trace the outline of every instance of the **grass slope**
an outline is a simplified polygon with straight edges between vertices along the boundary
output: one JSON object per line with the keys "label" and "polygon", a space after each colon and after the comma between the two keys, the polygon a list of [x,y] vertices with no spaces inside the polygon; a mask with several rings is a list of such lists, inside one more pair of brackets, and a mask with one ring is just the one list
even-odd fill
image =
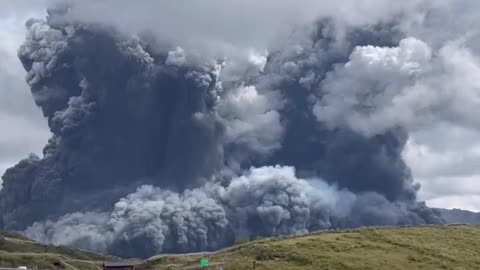
{"label": "grass slope", "polygon": [[95,253],[73,249],[61,246],[46,245],[35,242],[18,234],[12,233],[0,232],[0,267],[14,267],[23,266],[32,267],[36,266],[40,269],[70,269],[95,270],[101,268],[101,262],[111,260],[115,260],[116,258]]}
{"label": "grass slope", "polygon": [[[254,260],[257,269],[296,270],[316,269],[354,269],[358,270],[377,269],[402,270],[421,269],[425,270],[442,269],[452,269],[459,270],[480,269],[480,227],[466,226],[447,226],[441,227],[384,228],[378,229],[362,229],[345,232],[332,232],[279,239],[266,239],[243,244],[214,253],[202,255],[176,256],[161,256],[153,257],[137,268],[138,270],[163,269],[197,269],[199,259],[206,258],[213,264],[223,262],[226,270],[253,269]],[[213,266],[209,269],[218,269]]]}
{"label": "grass slope", "polygon": [[[480,269],[480,227],[468,226],[447,226],[443,227],[422,227],[400,228],[363,229],[340,232],[326,232],[299,237],[291,237],[260,240],[239,245],[213,253],[153,257],[137,267],[138,270],[188,269],[198,269],[199,260],[203,258],[209,259],[210,263],[216,265],[223,262],[226,270],[253,269],[254,261],[257,269],[288,270],[293,269],[303,270],[310,269],[354,269],[358,270],[375,269],[391,269],[402,270],[421,269],[425,270],[442,269],[462,270]],[[107,257],[99,254],[67,248],[60,246],[44,245],[15,234],[0,233],[0,267],[36,266],[40,269],[75,269],[89,270],[100,269],[102,261],[119,260],[114,257]],[[209,269],[218,269],[214,266]]]}

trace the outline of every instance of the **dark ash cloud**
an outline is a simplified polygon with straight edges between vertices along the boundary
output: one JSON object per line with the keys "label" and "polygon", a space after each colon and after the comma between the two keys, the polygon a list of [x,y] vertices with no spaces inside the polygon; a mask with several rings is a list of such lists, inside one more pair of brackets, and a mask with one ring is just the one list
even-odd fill
{"label": "dark ash cloud", "polygon": [[69,245],[126,256],[148,256],[161,252],[184,252],[216,249],[230,245],[240,237],[254,238],[274,235],[297,234],[328,228],[348,228],[366,225],[408,225],[443,222],[438,213],[416,200],[416,186],[401,155],[408,138],[408,129],[398,125],[384,127],[381,132],[367,135],[347,124],[333,125],[317,115],[316,104],[330,98],[322,87],[359,46],[397,46],[404,37],[391,23],[339,28],[332,19],[317,22],[307,36],[272,52],[269,56],[252,55],[248,72],[233,77],[227,62],[219,58],[201,63],[189,61],[189,52],[177,46],[161,51],[147,38],[133,37],[104,25],[71,22],[67,8],[50,9],[46,20],[31,20],[27,22],[28,34],[19,52],[35,102],[42,110],[53,136],[45,147],[43,157],[31,156],[6,171],[3,177],[5,187],[0,192],[0,223],[4,229],[25,231],[27,235],[45,242]]}

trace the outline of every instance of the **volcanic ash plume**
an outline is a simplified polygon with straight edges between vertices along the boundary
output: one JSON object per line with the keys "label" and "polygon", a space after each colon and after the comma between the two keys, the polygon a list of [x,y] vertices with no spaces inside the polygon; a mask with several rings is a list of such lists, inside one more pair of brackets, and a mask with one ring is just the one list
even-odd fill
{"label": "volcanic ash plume", "polygon": [[27,235],[45,242],[61,243],[94,250],[113,253],[125,256],[133,255],[140,256],[163,252],[183,252],[199,250],[214,250],[225,246],[242,237],[258,237],[274,235],[302,234],[316,230],[349,226],[397,224],[401,225],[422,224],[426,222],[427,215],[418,211],[414,205],[398,202],[390,202],[380,195],[373,192],[356,195],[346,190],[340,190],[319,180],[308,181],[296,178],[294,169],[290,167],[267,167],[253,168],[244,175],[234,179],[225,187],[215,184],[207,184],[202,187],[178,193],[146,185],[139,188],[115,204],[111,212],[92,213],[92,212],[68,214],[55,221],[37,222],[26,230]]}
{"label": "volcanic ash plume", "polygon": [[[67,9],[50,10],[46,20],[31,20],[27,22],[28,34],[19,52],[35,102],[41,108],[53,135],[44,149],[43,157],[32,155],[6,171],[3,177],[4,187],[0,192],[0,223],[4,229],[24,231],[26,235],[43,242],[68,245],[125,256],[145,257],[162,252],[186,252],[212,250],[231,245],[238,239],[303,233],[323,229],[348,228],[369,225],[407,225],[444,222],[436,212],[415,201],[417,189],[401,154],[409,135],[401,122],[388,125],[388,108],[379,107],[386,115],[363,127],[357,108],[370,104],[368,98],[356,100],[357,104],[345,104],[342,95],[350,95],[347,85],[366,82],[352,75],[368,60],[369,50],[383,50],[403,60],[390,68],[404,72],[386,75],[400,81],[408,80],[432,55],[423,42],[405,38],[388,24],[371,27],[349,27],[340,31],[331,20],[319,21],[304,39],[271,52],[268,57],[252,53],[242,73],[231,74],[243,68],[229,66],[229,62],[220,58],[201,61],[182,48],[173,46],[165,50],[149,37],[127,35],[109,26],[71,21]],[[410,47],[420,52],[409,55]]]}

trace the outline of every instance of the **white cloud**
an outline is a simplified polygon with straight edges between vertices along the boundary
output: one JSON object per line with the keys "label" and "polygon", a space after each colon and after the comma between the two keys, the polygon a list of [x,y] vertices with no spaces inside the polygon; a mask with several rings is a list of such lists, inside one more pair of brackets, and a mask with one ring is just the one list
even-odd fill
{"label": "white cloud", "polygon": [[187,60],[186,57],[184,50],[180,47],[176,47],[175,50],[169,51],[168,54],[165,64],[170,65],[181,66],[185,64]]}
{"label": "white cloud", "polygon": [[280,115],[277,110],[281,108],[283,104],[281,97],[277,92],[269,92],[261,93],[253,86],[241,86],[227,93],[220,102],[218,111],[226,128],[226,136],[227,144],[230,143],[246,147],[254,152],[265,155],[270,153],[281,146],[281,139],[284,129],[280,121]]}
{"label": "white cloud", "polygon": [[404,126],[416,120],[417,110],[424,110],[426,104],[422,104],[425,99],[421,97],[423,93],[414,88],[409,88],[409,84],[426,69],[432,55],[430,47],[423,42],[414,38],[408,38],[402,40],[397,48],[367,46],[357,47],[350,56],[350,61],[329,74],[321,87],[323,92],[328,93],[317,102],[314,108],[314,113],[319,121],[324,122],[333,127],[349,127],[354,130],[369,136],[381,133],[396,125]]}
{"label": "white cloud", "polygon": [[480,195],[451,195],[432,199],[428,201],[427,205],[431,207],[444,208],[452,209],[454,208],[468,210],[478,212],[480,212]]}
{"label": "white cloud", "polygon": [[166,0],[145,0],[141,1],[119,0],[50,0],[50,2],[70,2],[74,4],[70,11],[71,18],[83,22],[106,24],[115,26],[120,30],[127,33],[145,33],[153,34],[162,46],[173,48],[180,45],[190,56],[196,55],[205,57],[222,56],[237,60],[248,55],[250,49],[263,50],[278,46],[281,40],[290,35],[292,30],[300,25],[309,24],[318,18],[332,17],[340,25],[353,25],[368,24],[389,20],[399,14],[414,14],[421,5],[436,6],[428,0],[406,0],[393,2],[389,0],[345,0],[338,2],[333,2],[329,0],[265,0],[259,1],[251,0],[235,1],[213,0],[174,1]]}
{"label": "white cloud", "polygon": [[284,0],[280,2],[273,0],[253,1],[255,0],[235,1],[211,0],[195,0],[184,2],[174,2],[167,0],[148,0],[137,2],[126,0],[113,0],[97,1],[93,0],[71,1],[58,0],[57,2],[73,2],[74,6],[71,11],[74,18],[91,22],[107,23],[121,26],[124,30],[136,33],[146,30],[153,31],[169,40],[196,41],[208,39],[218,41],[223,40],[227,43],[257,45],[267,41],[281,30],[288,27],[310,22],[320,16],[332,16],[338,20],[350,24],[370,23],[390,19],[393,14],[409,12],[428,1],[422,0],[406,0],[398,3],[384,0],[346,0],[334,3],[328,0]]}
{"label": "white cloud", "polygon": [[378,134],[396,126],[401,126],[413,131],[431,126],[433,121],[445,121],[480,129],[480,120],[471,113],[476,111],[480,104],[480,83],[477,78],[480,74],[480,64],[478,56],[474,54],[460,42],[447,42],[445,46],[433,52],[427,44],[414,38],[408,38],[401,41],[398,47],[386,48],[368,46],[356,48],[350,57],[350,61],[330,73],[322,85],[322,90],[328,93],[315,105],[314,112],[320,121],[325,122],[331,126],[347,126],[368,136]]}
{"label": "white cloud", "polygon": [[[443,130],[433,129],[428,132],[428,136],[437,136],[441,138],[434,138],[435,142],[425,141],[421,142],[415,132],[412,136],[408,143],[404,153],[405,158],[410,164],[416,175],[423,178],[443,176],[464,176],[480,174],[480,167],[476,166],[480,163],[480,143],[477,138],[473,142],[469,137],[471,133],[479,135],[479,132],[470,131],[466,131],[462,128],[446,125],[442,125],[448,129]],[[463,146],[456,142],[449,143],[453,136],[453,140],[459,140],[463,141]],[[438,143],[443,143],[442,146],[437,147]],[[463,134],[459,132],[466,132]]]}
{"label": "white cloud", "polygon": [[422,185],[418,195],[420,200],[426,200],[428,205],[433,207],[456,208],[460,208],[475,211],[480,211],[480,169],[478,165],[480,162],[480,133],[479,131],[444,123],[433,126],[434,127],[413,133],[404,151],[404,157],[416,178],[415,180]]}
{"label": "white cloud", "polygon": [[248,61],[251,65],[257,69],[257,71],[263,72],[265,67],[267,63],[267,58],[268,54],[267,52],[261,53],[256,52],[252,50],[249,55],[248,57]]}

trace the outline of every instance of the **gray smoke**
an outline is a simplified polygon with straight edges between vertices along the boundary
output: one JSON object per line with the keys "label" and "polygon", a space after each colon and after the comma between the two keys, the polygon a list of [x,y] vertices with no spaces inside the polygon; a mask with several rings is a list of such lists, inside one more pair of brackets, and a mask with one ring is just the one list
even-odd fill
{"label": "gray smoke", "polygon": [[36,222],[25,231],[26,235],[45,242],[60,243],[127,256],[143,256],[163,252],[185,252],[199,250],[214,250],[231,244],[234,239],[263,237],[274,235],[302,234],[321,229],[352,227],[367,225],[400,225],[423,224],[438,220],[425,220],[425,216],[415,210],[416,205],[400,202],[390,202],[377,193],[355,194],[346,190],[341,190],[320,180],[305,180],[296,178],[294,167],[274,167],[251,168],[245,175],[233,179],[226,188],[216,184],[208,184],[202,187],[178,193],[148,185],[140,187],[137,191],[119,200],[110,213],[76,213],[63,216],[56,221]]}
{"label": "gray smoke", "polygon": [[[290,40],[269,54],[252,53],[242,67],[233,67],[223,58],[201,61],[186,50],[176,46],[163,50],[150,35],[130,36],[108,25],[79,22],[70,17],[69,8],[50,9],[46,20],[27,21],[28,35],[19,52],[35,102],[42,109],[53,135],[44,149],[43,158],[33,155],[7,170],[3,177],[4,187],[0,192],[0,224],[4,229],[24,231],[26,235],[43,242],[63,244],[125,256],[145,257],[161,252],[181,252],[213,250],[233,244],[236,239],[305,233],[322,229],[355,227],[369,225],[408,225],[444,222],[438,213],[416,200],[416,186],[402,158],[402,151],[408,138],[407,121],[394,121],[382,114],[388,95],[371,99],[369,88],[358,88],[358,93],[348,88],[349,84],[361,86],[372,80],[369,76],[377,71],[362,68],[370,51],[383,51],[402,60],[385,72],[384,80],[408,81],[430,57],[429,50],[419,42],[405,37],[394,22],[360,26],[339,27],[329,18],[294,32]],[[390,93],[390,87],[380,83],[374,83],[378,89]],[[372,119],[364,121],[369,106],[374,106]],[[420,50],[411,54],[410,45]],[[359,99],[351,102],[350,94]]]}

